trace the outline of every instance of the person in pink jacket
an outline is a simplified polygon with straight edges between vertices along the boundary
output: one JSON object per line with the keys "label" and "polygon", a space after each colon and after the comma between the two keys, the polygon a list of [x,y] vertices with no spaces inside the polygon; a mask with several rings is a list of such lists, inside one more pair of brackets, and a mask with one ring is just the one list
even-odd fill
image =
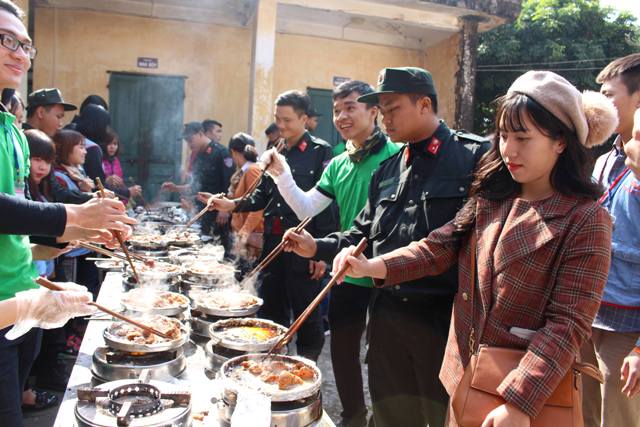
{"label": "person in pink jacket", "polygon": [[[109,142],[107,144],[104,150],[105,155],[102,162],[107,186],[114,188],[119,188],[124,190],[128,190],[130,197],[134,199],[142,194],[142,189],[138,184],[127,188],[124,178],[122,167],[118,156],[119,146],[119,138],[116,132],[112,129],[108,129],[107,134]],[[127,204],[128,199],[122,199],[123,203]],[[121,192],[126,194],[126,191]]]}

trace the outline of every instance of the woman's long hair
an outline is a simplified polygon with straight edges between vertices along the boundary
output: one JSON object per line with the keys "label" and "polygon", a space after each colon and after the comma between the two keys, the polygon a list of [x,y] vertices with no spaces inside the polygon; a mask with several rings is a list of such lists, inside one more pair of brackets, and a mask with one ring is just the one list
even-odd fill
{"label": "woman's long hair", "polygon": [[[119,137],[116,131],[112,127],[108,127],[106,131],[105,138],[106,138],[104,142],[100,144],[103,154],[103,158],[107,159],[111,162],[114,158],[119,156],[120,152],[120,148]],[[107,146],[116,140],[118,146],[114,155],[109,157]]]}
{"label": "woman's long hair", "polygon": [[63,129],[56,132],[53,137],[53,140],[55,144],[57,161],[58,164],[70,165],[69,161],[69,157],[74,147],[82,143],[86,138],[80,133],[76,131],[67,129]]}
{"label": "woman's long hair", "polygon": [[[53,165],[56,158],[55,146],[52,140],[42,131],[34,129],[24,131],[28,144],[31,158],[39,158]],[[38,185],[30,176],[29,179],[29,192],[34,200],[39,200],[42,194],[48,201],[54,201],[51,186],[51,174],[53,174],[53,166],[48,174]]]}
{"label": "woman's long hair", "polygon": [[591,179],[591,158],[587,148],[579,142],[575,133],[538,103],[526,95],[518,93],[510,93],[498,99],[495,128],[491,149],[479,160],[470,190],[469,199],[455,217],[454,224],[457,233],[467,233],[475,223],[477,201],[479,197],[495,201],[501,201],[518,195],[521,191],[521,185],[512,178],[501,156],[499,145],[501,132],[520,132],[528,130],[525,124],[526,116],[540,132],[551,139],[564,141],[566,146],[551,172],[550,180],[553,188],[563,194],[595,200],[602,194],[602,187]]}

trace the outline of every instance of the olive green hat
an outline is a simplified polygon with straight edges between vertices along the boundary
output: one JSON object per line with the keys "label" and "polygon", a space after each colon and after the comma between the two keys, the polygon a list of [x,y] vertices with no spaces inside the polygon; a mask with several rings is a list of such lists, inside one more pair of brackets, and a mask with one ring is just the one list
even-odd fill
{"label": "olive green hat", "polygon": [[400,67],[398,68],[385,68],[379,73],[376,91],[359,97],[358,102],[371,104],[378,103],[380,94],[391,93],[400,93],[429,95],[437,98],[437,95],[431,73],[421,68],[413,67]]}

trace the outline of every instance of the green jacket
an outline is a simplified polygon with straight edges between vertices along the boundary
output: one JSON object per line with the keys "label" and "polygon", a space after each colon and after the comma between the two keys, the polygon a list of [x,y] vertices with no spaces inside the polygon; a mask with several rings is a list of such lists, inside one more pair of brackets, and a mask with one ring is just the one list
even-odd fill
{"label": "green jacket", "polygon": [[[25,135],[14,125],[15,117],[8,112],[0,111],[0,192],[10,195],[16,195],[16,189],[22,193],[26,188],[25,184],[28,180],[30,163],[29,158],[29,150]],[[0,235],[0,301],[13,297],[16,292],[37,287],[33,281],[37,274],[32,262],[29,240],[28,236],[8,235]]]}

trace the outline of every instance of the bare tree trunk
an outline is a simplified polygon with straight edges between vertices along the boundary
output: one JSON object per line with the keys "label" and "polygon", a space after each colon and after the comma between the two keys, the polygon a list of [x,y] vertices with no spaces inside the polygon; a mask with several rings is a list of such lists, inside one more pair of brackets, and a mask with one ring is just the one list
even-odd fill
{"label": "bare tree trunk", "polygon": [[458,62],[458,71],[456,75],[456,95],[455,128],[473,131],[474,106],[475,87],[476,77],[476,62],[478,43],[478,24],[482,18],[475,16],[465,16],[460,18],[461,22],[461,32]]}

